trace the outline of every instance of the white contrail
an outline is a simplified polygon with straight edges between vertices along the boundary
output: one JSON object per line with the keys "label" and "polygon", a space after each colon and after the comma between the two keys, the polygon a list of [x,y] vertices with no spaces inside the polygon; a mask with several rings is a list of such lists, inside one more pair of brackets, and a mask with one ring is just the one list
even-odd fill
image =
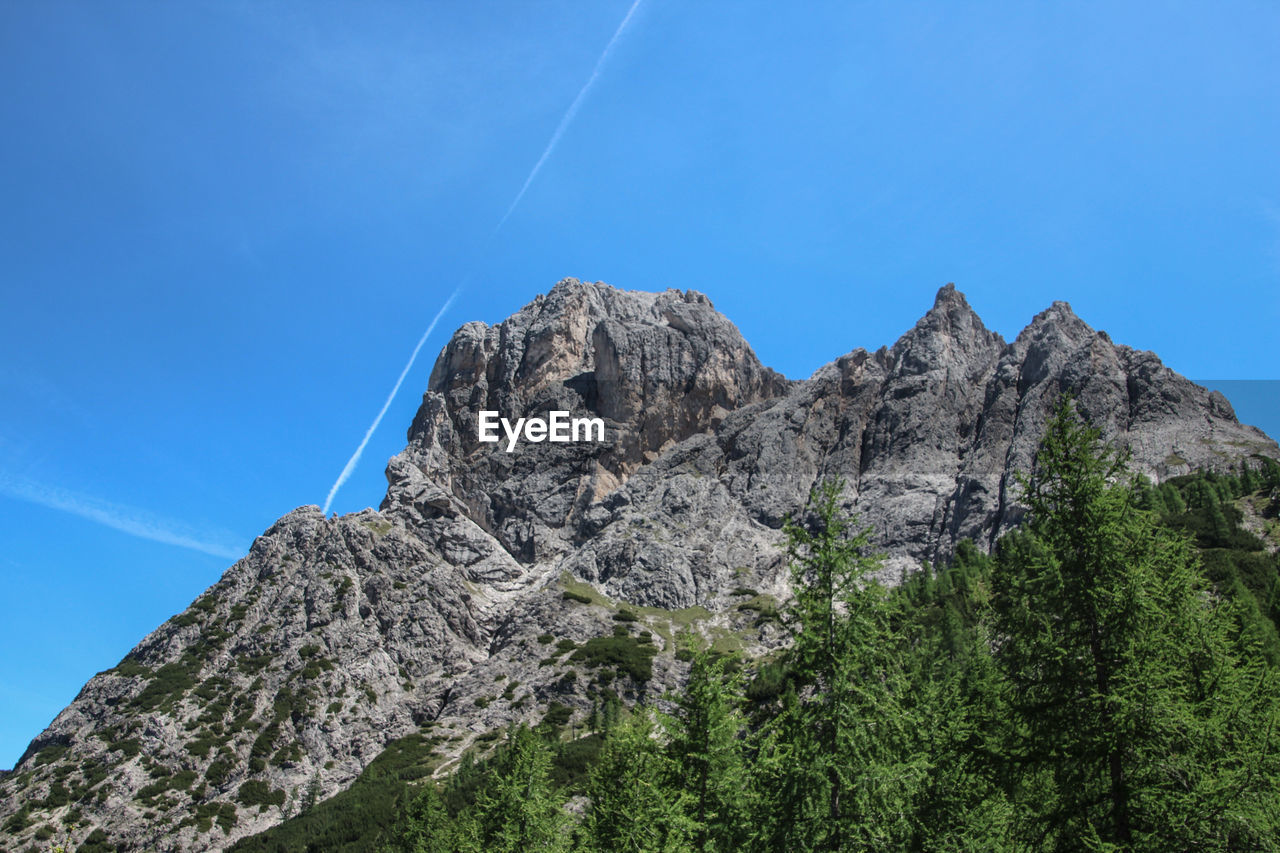
{"label": "white contrail", "polygon": [[[548,143],[505,213],[490,234],[489,241],[492,241],[515,210],[538,173],[555,148],[597,79],[612,50],[643,1],[635,0],[632,4],[596,63],[590,76],[561,119]],[[396,395],[413,364],[421,348],[443,314],[463,289],[460,284],[437,314],[419,341],[377,416],[367,431],[359,446],[349,460],[331,489],[324,504],[323,511],[327,515],[335,495],[354,470],[365,448]]]}
{"label": "white contrail", "polygon": [[364,450],[393,401],[425,342],[443,315],[455,300],[461,289],[461,285],[450,296],[434,317],[416,345],[381,409],[366,432],[362,440],[328,493],[323,509],[326,516],[337,492],[350,476],[358,463]]}
{"label": "white contrail", "polygon": [[588,80],[581,89],[560,121],[547,145],[504,215],[495,228],[494,233],[498,232],[515,210],[538,173],[557,145],[569,125],[572,121],[589,91],[596,81],[604,65],[617,42],[641,4],[643,0],[635,0],[599,58]]}
{"label": "white contrail", "polygon": [[39,483],[28,479],[0,474],[0,493],[16,499],[79,516],[132,536],[189,549],[226,559],[237,559],[247,553],[245,548],[205,540],[184,530],[180,523],[157,517],[138,509],[115,504],[87,495]]}

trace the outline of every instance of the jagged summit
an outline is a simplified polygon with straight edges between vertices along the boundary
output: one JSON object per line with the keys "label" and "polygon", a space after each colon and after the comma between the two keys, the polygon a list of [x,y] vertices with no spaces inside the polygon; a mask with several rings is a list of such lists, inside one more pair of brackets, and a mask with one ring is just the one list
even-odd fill
{"label": "jagged summit", "polygon": [[954,284],[948,284],[939,290],[932,308],[887,351],[889,360],[898,375],[922,374],[934,369],[957,371],[970,378],[985,368],[986,363],[1003,349],[1004,342],[1000,335],[988,330]]}
{"label": "jagged summit", "polygon": [[1043,346],[1051,348],[1070,346],[1100,335],[1106,343],[1110,344],[1110,338],[1103,333],[1097,332],[1083,320],[1076,315],[1067,301],[1055,301],[1046,309],[1036,314],[1026,328],[1021,331],[1015,340],[1015,345],[1033,346],[1038,342]]}
{"label": "jagged summit", "polygon": [[937,291],[932,309],[927,313],[931,314],[940,310],[949,313],[973,313],[963,292],[957,289],[954,283],[948,282]]}
{"label": "jagged summit", "polygon": [[[443,486],[519,560],[534,561],[572,546],[575,526],[592,503],[611,492],[665,448],[714,428],[730,411],[781,395],[791,383],[761,364],[736,327],[696,291],[635,292],[566,279],[498,325],[466,324],[452,337],[433,368],[430,385],[409,434],[409,446],[387,467],[390,485],[384,509],[416,501],[425,481]],[[513,419],[560,410],[576,416],[604,418],[609,439],[601,443],[568,445],[547,443],[523,447],[518,455],[478,440],[479,412],[498,411]],[[541,519],[539,536],[529,535],[530,518]]]}
{"label": "jagged summit", "polygon": [[[479,737],[513,720],[536,722],[557,701],[585,715],[585,684],[601,675],[563,646],[612,635],[619,607],[640,608],[652,633],[652,674],[612,672],[613,687],[631,700],[658,695],[685,675],[674,653],[676,633],[687,628],[761,654],[784,642],[778,625],[739,609],[743,588],[777,600],[788,595],[781,526],[823,478],[842,478],[845,499],[876,532],[890,583],[927,562],[945,562],[963,537],[986,549],[1022,516],[1013,473],[1028,468],[1052,403],[1067,390],[1112,441],[1130,448],[1137,468],[1157,480],[1199,468],[1226,468],[1253,454],[1280,456],[1276,442],[1236,421],[1228,403],[1167,369],[1154,354],[1121,347],[1055,302],[1010,343],[987,328],[953,284],[940,289],[931,309],[889,349],[843,355],[805,380],[790,380],[762,365],[736,327],[696,291],[637,292],[567,278],[499,324],[467,323],[456,331],[436,361],[404,450],[387,464],[388,490],[379,510],[326,519],[315,506],[284,515],[193,605],[146,637],[119,666],[97,675],[38,738],[13,773],[0,781],[0,848],[26,849],[38,828],[80,810],[80,823],[134,849],[211,850],[294,815],[308,790],[325,797],[342,789],[394,738],[427,731],[437,740],[442,772]],[[523,442],[510,450],[477,438],[482,409],[515,419],[560,410],[605,421],[604,442]]]}

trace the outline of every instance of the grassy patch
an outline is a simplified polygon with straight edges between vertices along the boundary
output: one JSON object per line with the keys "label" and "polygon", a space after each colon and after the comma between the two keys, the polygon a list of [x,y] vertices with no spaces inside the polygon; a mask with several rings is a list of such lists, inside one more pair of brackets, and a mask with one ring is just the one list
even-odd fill
{"label": "grassy patch", "polygon": [[638,621],[648,625],[669,643],[674,635],[696,623],[712,618],[712,613],[701,605],[675,610],[627,604],[622,606],[602,595],[589,584],[574,578],[568,571],[561,573],[559,582],[564,590],[562,598],[586,604],[592,604],[618,611],[614,617],[617,621],[624,622]]}
{"label": "grassy patch", "polygon": [[358,522],[363,526],[372,531],[379,538],[386,535],[392,529],[392,525],[389,521],[381,520],[362,519]]}
{"label": "grassy patch", "polygon": [[563,571],[560,577],[560,584],[564,590],[563,599],[572,600],[587,604],[595,604],[611,608],[615,605],[601,594],[590,584],[576,579],[569,572]]}
{"label": "grassy patch", "polygon": [[737,610],[745,612],[753,612],[757,614],[757,624],[766,621],[779,621],[778,601],[771,595],[757,595],[746,601],[741,603],[737,606]]}

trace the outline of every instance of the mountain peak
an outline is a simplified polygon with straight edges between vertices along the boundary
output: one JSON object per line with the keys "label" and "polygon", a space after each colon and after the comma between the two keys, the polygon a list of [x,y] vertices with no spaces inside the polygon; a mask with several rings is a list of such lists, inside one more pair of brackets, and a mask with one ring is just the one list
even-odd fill
{"label": "mountain peak", "polygon": [[1079,317],[1068,302],[1057,299],[1048,307],[1034,316],[1031,322],[1019,335],[1017,341],[1030,337],[1041,337],[1048,333],[1054,333],[1070,339],[1077,339],[1095,334],[1095,330]]}
{"label": "mountain peak", "polygon": [[[390,485],[383,507],[418,504],[423,490],[415,469],[438,484],[450,483],[465,505],[479,508],[479,522],[513,554],[530,562],[564,547],[554,536],[531,542],[527,535],[526,511],[547,512],[556,505],[560,521],[577,519],[589,502],[613,491],[666,447],[715,428],[731,411],[782,395],[791,385],[783,376],[763,366],[735,326],[698,291],[637,292],[565,278],[498,326],[466,325],[455,334],[436,362],[427,394],[410,431],[410,444],[388,469]],[[512,422],[525,417],[546,417],[551,410],[604,421],[608,440],[590,444],[530,443],[516,455],[500,444],[480,442],[479,412],[493,411]],[[521,509],[502,518],[492,511],[495,501],[474,473],[480,468],[511,473],[512,465],[543,474],[545,490],[559,492],[555,503],[536,490],[510,497]]]}
{"label": "mountain peak", "polygon": [[942,333],[983,336],[992,334],[986,328],[981,319],[969,304],[964,294],[951,282],[938,289],[932,308],[917,322],[915,329],[931,333]]}
{"label": "mountain peak", "polygon": [[993,362],[1005,344],[1001,336],[987,329],[962,292],[955,288],[954,284],[948,283],[939,289],[932,308],[905,334],[891,348],[890,355],[899,373],[920,373],[958,363]]}
{"label": "mountain peak", "polygon": [[967,307],[967,301],[963,293],[957,289],[954,283],[950,282],[939,288],[935,296],[934,307],[936,309],[942,306],[953,304],[961,305]]}

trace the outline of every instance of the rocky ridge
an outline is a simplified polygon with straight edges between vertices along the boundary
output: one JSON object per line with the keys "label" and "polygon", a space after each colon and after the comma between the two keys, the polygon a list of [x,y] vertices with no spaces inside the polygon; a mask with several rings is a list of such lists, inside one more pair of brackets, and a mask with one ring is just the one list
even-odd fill
{"label": "rocky ridge", "polygon": [[[674,649],[680,632],[694,632],[721,647],[765,651],[783,642],[771,610],[787,593],[781,525],[821,479],[841,477],[847,502],[875,529],[890,582],[928,562],[944,562],[964,537],[986,549],[1021,517],[1013,473],[1028,469],[1051,404],[1063,391],[1154,481],[1201,468],[1223,469],[1255,454],[1280,457],[1276,442],[1237,421],[1228,402],[1170,371],[1153,354],[1118,345],[1055,302],[1010,343],[988,330],[952,285],[941,289],[931,310],[892,347],[846,354],[803,381],[789,380],[761,365],[736,328],[699,292],[639,293],[567,279],[501,324],[468,323],[455,333],[435,364],[405,449],[387,465],[388,490],[379,510],[326,519],[315,506],[283,516],[192,606],[154,631],[117,666],[94,677],[0,782],[0,839],[7,849],[26,849],[43,829],[73,821],[78,842],[92,832],[125,850],[209,850],[268,827],[344,787],[393,739],[421,732],[435,746],[442,774],[463,750],[510,720],[538,721],[557,702],[581,720],[591,692],[613,690],[628,700],[657,696],[683,676]],[[521,444],[512,452],[477,440],[477,413],[485,408],[513,419],[560,410],[605,420],[606,442]]]}

